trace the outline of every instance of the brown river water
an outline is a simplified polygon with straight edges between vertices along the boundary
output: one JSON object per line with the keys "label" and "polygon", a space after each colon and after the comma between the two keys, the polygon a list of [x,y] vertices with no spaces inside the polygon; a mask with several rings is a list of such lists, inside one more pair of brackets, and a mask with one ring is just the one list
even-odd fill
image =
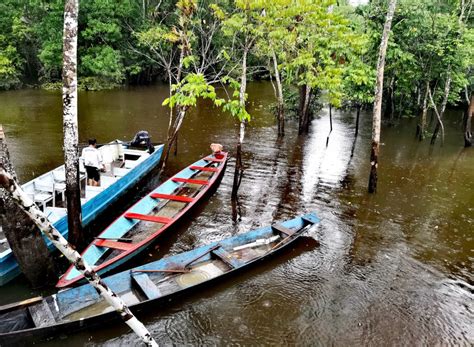
{"label": "brown river water", "polygon": [[[141,317],[158,342],[163,345],[339,345],[474,345],[474,149],[464,149],[460,129],[461,110],[452,110],[446,115],[446,145],[430,148],[429,141],[421,143],[414,139],[415,119],[403,119],[396,127],[383,126],[378,193],[374,195],[367,194],[371,122],[370,113],[362,113],[360,135],[354,143],[354,111],[334,111],[334,128],[326,145],[329,123],[326,109],[312,122],[310,135],[298,137],[295,121],[288,121],[285,139],[277,140],[275,120],[268,109],[274,98],[270,83],[249,84],[249,110],[253,117],[247,131],[244,149],[245,173],[240,191],[240,217],[238,223],[232,223],[230,198],[234,160],[230,160],[226,174],[217,192],[197,208],[179,228],[162,238],[159,250],[152,250],[130,264],[135,265],[202,245],[242,232],[311,211],[316,211],[322,221],[291,249],[241,274],[220,282],[209,290],[191,294]],[[0,121],[5,128],[13,161],[21,180],[25,181],[60,164],[62,160],[62,134],[60,93],[35,90],[0,92]],[[101,92],[80,92],[79,111],[80,142],[86,142],[91,135],[104,142],[116,139],[131,139],[137,130],[147,129],[155,141],[164,141],[168,119],[167,110],[160,105],[167,93],[166,87],[156,86]],[[165,173],[167,177],[209,152],[209,143],[222,143],[232,154],[239,129],[233,119],[206,104],[201,104],[185,120],[179,140],[178,157],[172,157]],[[47,342],[49,346],[137,345],[140,341],[125,325],[118,323],[100,330],[89,330]],[[21,278],[0,289],[0,305],[39,294]],[[130,200],[130,204],[159,182],[151,176]]]}

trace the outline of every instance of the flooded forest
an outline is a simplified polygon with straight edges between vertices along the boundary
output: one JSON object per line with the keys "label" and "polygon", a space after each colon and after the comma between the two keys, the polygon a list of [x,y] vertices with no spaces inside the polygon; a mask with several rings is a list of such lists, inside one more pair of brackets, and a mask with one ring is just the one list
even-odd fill
{"label": "flooded forest", "polygon": [[149,0],[55,0],[51,1],[3,0],[0,7],[0,346],[31,345],[51,346],[180,345],[363,345],[474,345],[474,160],[472,126],[474,110],[474,4],[472,0],[275,1]]}

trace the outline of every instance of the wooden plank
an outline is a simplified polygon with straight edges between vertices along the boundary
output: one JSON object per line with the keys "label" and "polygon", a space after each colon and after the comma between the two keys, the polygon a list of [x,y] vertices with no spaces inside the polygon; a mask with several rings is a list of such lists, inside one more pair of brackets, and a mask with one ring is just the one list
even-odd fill
{"label": "wooden plank", "polygon": [[43,301],[35,305],[27,307],[30,313],[34,323],[36,327],[41,327],[45,326],[54,325],[56,321],[50,308],[46,301]]}
{"label": "wooden plank", "polygon": [[157,193],[154,193],[150,194],[150,197],[160,199],[165,199],[174,201],[185,202],[187,203],[192,202],[195,200],[194,198],[185,196],[173,195]]}
{"label": "wooden plank", "polygon": [[212,251],[212,255],[213,254],[218,257],[223,261],[230,266],[234,268],[238,268],[244,265],[245,265],[245,263],[234,257],[223,248],[219,247]]}
{"label": "wooden plank", "polygon": [[178,182],[193,184],[204,185],[209,185],[209,181],[203,180],[189,179],[183,178],[179,178],[175,177],[171,179],[173,180],[171,181]]}
{"label": "wooden plank", "polygon": [[290,236],[294,234],[295,232],[296,231],[288,228],[287,228],[280,224],[276,224],[271,226],[273,230],[280,233],[285,235],[286,236]]}
{"label": "wooden plank", "polygon": [[190,166],[190,169],[195,170],[211,172],[217,172],[220,170],[217,168],[211,167],[195,166]]}
{"label": "wooden plank", "polygon": [[165,217],[155,216],[142,214],[136,213],[127,213],[123,215],[125,216],[124,217],[128,219],[134,219],[159,223],[166,224],[171,223],[172,219]]}
{"label": "wooden plank", "polygon": [[143,273],[140,274],[131,276],[135,283],[143,292],[148,299],[155,299],[161,296],[162,295],[159,289],[155,284],[149,277],[147,274]]}
{"label": "wooden plank", "polygon": [[96,239],[94,242],[95,245],[101,247],[105,247],[118,250],[127,251],[134,248],[136,246],[135,245],[128,243],[115,241],[103,239]]}

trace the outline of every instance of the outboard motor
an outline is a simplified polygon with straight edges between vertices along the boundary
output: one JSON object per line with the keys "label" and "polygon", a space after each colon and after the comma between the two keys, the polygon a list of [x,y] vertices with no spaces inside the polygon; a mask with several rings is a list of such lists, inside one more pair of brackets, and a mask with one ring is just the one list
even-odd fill
{"label": "outboard motor", "polygon": [[137,147],[141,147],[146,146],[150,154],[154,152],[155,151],[154,147],[151,142],[151,138],[148,132],[143,130],[138,132],[137,132],[130,144],[132,146]]}

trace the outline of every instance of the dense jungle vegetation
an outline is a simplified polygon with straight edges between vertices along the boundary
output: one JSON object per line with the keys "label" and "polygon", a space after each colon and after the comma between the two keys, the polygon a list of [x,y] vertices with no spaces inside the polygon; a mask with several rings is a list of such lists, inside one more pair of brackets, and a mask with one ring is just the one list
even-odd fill
{"label": "dense jungle vegetation", "polygon": [[[249,78],[270,78],[274,81],[278,112],[299,113],[302,131],[311,115],[316,97],[337,107],[346,102],[358,108],[372,102],[377,54],[388,1],[377,0],[355,7],[344,1],[320,0],[280,1],[140,0],[92,0],[80,2],[79,27],[79,88],[90,90],[109,88],[125,84],[146,84],[161,80],[177,85],[189,73],[204,75],[208,84],[234,78],[239,81],[244,69]],[[384,116],[391,120],[405,116],[420,116],[418,133],[421,140],[428,133],[427,124],[428,110],[432,109],[440,118],[447,105],[469,104],[474,83],[472,75],[473,55],[472,0],[403,0],[398,3],[392,27],[385,70]],[[60,86],[62,61],[62,34],[64,2],[56,0],[3,0],[0,4],[0,90],[33,86],[52,88]]]}

